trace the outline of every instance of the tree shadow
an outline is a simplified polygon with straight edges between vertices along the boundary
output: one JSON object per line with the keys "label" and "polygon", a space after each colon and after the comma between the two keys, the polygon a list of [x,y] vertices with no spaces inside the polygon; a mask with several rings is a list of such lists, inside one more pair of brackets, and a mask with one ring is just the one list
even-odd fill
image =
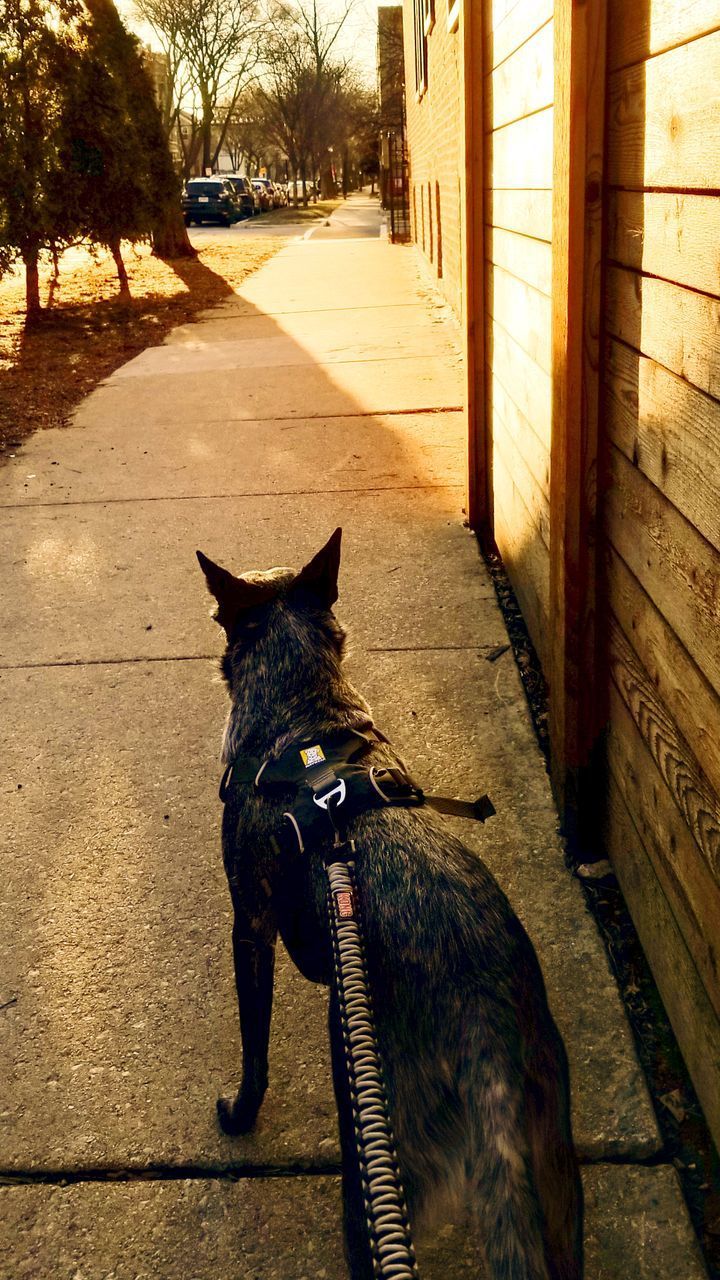
{"label": "tree shadow", "polygon": [[[0,352],[0,461],[36,430],[64,425],[77,406],[98,384],[147,347],[159,345],[174,327],[192,320],[196,314],[236,294],[228,279],[199,258],[164,260],[156,266],[169,268],[185,290],[151,288],[142,292],[142,282],[133,280],[135,295],[128,300],[112,297],[83,297],[73,276],[49,278],[48,304],[32,326],[26,328],[20,304],[13,313],[10,295],[2,314],[4,352]],[[266,256],[258,255],[258,267],[275,249],[268,242]],[[76,295],[65,300],[63,293],[67,289]]]}

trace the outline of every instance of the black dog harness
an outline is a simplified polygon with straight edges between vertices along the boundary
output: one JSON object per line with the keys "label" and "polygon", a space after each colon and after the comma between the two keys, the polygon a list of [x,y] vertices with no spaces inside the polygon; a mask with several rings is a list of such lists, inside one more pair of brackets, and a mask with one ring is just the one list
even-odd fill
{"label": "black dog harness", "polygon": [[292,744],[277,759],[240,757],[228,765],[221,782],[220,798],[225,802],[234,786],[252,786],[257,794],[269,796],[274,789],[295,789],[294,803],[283,815],[283,828],[274,841],[279,850],[286,840],[296,853],[303,853],[333,838],[323,857],[328,881],[328,910],[334,962],[334,983],[341,1019],[347,1072],[355,1126],[355,1138],[374,1275],[382,1280],[419,1280],[374,1025],[354,876],[356,842],[347,835],[347,824],[358,814],[386,806],[420,807],[427,804],[441,812],[484,821],[496,812],[487,794],[470,803],[425,794],[402,768],[377,768],[362,761],[372,745],[388,740],[373,727],[369,733],[343,729],[320,740]]}
{"label": "black dog harness", "polygon": [[283,813],[286,829],[277,839],[294,835],[300,853],[320,842],[325,835],[332,834],[334,843],[340,817],[344,828],[356,816],[366,811],[387,806],[419,807],[427,804],[441,813],[484,821],[496,812],[487,794],[471,802],[427,794],[400,768],[367,766],[362,760],[372,746],[388,740],[373,728],[374,739],[367,733],[351,730],[341,730],[322,739],[292,744],[276,759],[240,756],[227,767],[221,781],[219,795],[224,803],[234,785],[252,785],[257,794],[269,796],[273,790],[293,788],[297,794],[291,809]]}

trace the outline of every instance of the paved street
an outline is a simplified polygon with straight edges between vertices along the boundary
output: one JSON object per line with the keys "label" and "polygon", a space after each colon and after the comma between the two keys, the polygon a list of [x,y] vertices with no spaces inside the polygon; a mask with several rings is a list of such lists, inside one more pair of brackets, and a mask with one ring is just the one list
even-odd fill
{"label": "paved street", "polygon": [[292,207],[283,211],[289,221],[276,222],[272,217],[261,216],[244,220],[229,228],[211,225],[194,226],[189,229],[189,236],[193,244],[198,248],[210,241],[227,245],[241,244],[245,238],[283,237],[309,239],[376,239],[384,233],[385,216],[376,199],[354,196],[345,201],[330,218],[309,223],[305,220],[292,221]]}
{"label": "paved street", "polygon": [[[280,958],[271,1044],[271,1084],[255,1133],[233,1141],[217,1131],[213,1100],[238,1081],[239,1041],[231,967],[230,908],[219,852],[219,756],[226,701],[216,664],[222,646],[194,549],[236,570],[304,562],[339,524],[345,528],[338,617],[350,629],[350,677],[365,692],[382,727],[430,790],[492,795],[498,816],[483,829],[457,828],[501,881],[536,944],[572,1066],[575,1131],[587,1190],[587,1280],[700,1280],[704,1276],[673,1167],[663,1160],[656,1123],[603,947],[564,862],[551,795],[511,651],[487,661],[507,638],[494,590],[464,519],[464,440],[461,362],[452,318],[418,277],[412,250],[386,243],[375,202],[358,196],[336,213],[329,234],[294,239],[231,298],[122,367],[82,404],[70,428],[36,434],[0,472],[3,730],[0,1051],[6,1067],[2,1113],[0,1216],[0,1278],[11,1280],[343,1280],[336,1129],[324,1022],[326,998]],[[418,1249],[423,1280],[476,1280],[483,1272],[464,1224],[448,1224]]]}

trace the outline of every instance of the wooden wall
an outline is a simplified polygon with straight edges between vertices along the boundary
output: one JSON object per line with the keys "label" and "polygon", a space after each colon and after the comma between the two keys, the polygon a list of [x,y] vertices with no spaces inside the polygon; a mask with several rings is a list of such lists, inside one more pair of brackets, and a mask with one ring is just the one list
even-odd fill
{"label": "wooden wall", "polygon": [[609,634],[609,701],[607,831],[609,852],[715,1139],[720,1142],[720,194],[720,0],[609,0],[605,297],[604,440],[608,474],[602,513],[607,607],[601,621]]}
{"label": "wooden wall", "polygon": [[551,775],[567,830],[579,842],[602,835],[715,1139],[720,1145],[720,0],[474,0],[483,41],[471,26],[464,61],[468,189],[480,188],[465,229],[469,284],[468,347],[475,361],[470,404],[470,514],[480,532],[494,536],[550,684]]}
{"label": "wooden wall", "polygon": [[541,659],[545,662],[549,599],[549,525],[551,397],[551,227],[553,147],[553,0],[484,0],[483,61],[485,222],[485,280],[486,420],[495,538]]}

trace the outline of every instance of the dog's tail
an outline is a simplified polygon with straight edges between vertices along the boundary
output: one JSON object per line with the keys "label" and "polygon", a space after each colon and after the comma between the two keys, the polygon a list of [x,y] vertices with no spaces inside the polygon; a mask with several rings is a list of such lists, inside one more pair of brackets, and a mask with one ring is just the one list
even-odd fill
{"label": "dog's tail", "polygon": [[551,1052],[546,1041],[529,1066],[525,1087],[525,1114],[533,1179],[541,1209],[543,1237],[551,1280],[583,1280],[583,1193],[571,1133],[569,1115],[569,1084],[567,1063],[564,1047],[554,1026],[548,1036],[550,1043],[555,1042]]}
{"label": "dog's tail", "polygon": [[468,1171],[478,1227],[492,1280],[554,1280],[554,1274],[549,1267],[543,1220],[543,1205],[536,1188],[531,1150],[524,1124],[524,1102],[520,1086],[513,1084],[505,1062],[500,1069],[493,1070],[493,1064],[485,1060],[482,1069],[483,1080],[472,1101],[474,1140],[468,1160]]}

